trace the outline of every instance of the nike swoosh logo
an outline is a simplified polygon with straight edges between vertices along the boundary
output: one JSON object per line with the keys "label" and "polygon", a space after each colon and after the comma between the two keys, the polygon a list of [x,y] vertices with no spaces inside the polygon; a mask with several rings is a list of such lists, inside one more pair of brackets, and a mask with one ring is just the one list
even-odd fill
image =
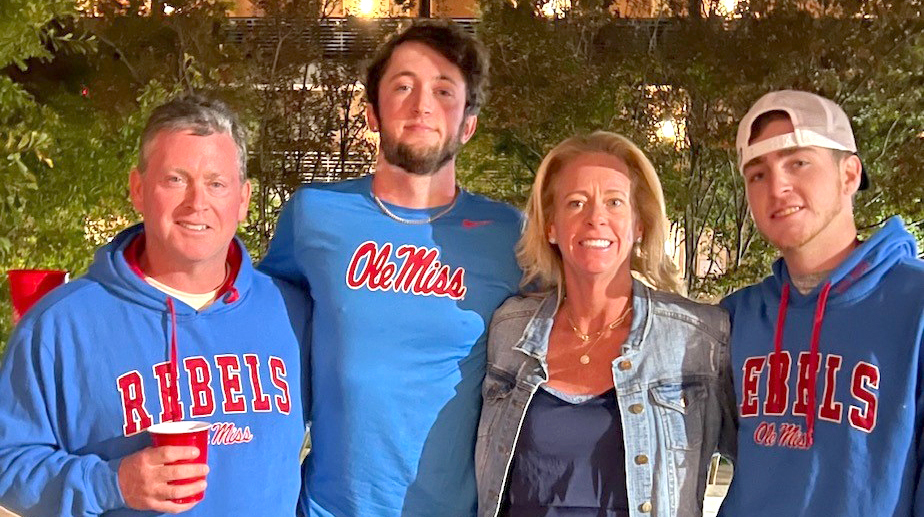
{"label": "nike swoosh logo", "polygon": [[475,228],[492,224],[494,222],[491,220],[477,220],[463,219],[462,224],[463,228]]}

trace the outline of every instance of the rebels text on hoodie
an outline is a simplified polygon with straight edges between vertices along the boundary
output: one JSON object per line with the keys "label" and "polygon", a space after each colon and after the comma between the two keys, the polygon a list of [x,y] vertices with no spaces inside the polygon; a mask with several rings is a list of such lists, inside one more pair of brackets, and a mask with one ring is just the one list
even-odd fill
{"label": "rebels text on hoodie", "polygon": [[727,517],[826,516],[851,517],[924,515],[924,491],[920,480],[924,458],[922,436],[924,409],[924,367],[921,353],[924,336],[924,262],[916,258],[915,241],[896,217],[849,255],[822,284],[805,296],[792,287],[784,260],[774,264],[774,274],[761,283],[736,292],[723,301],[732,321],[731,351],[739,417],[738,452],[734,478],[720,515]]}

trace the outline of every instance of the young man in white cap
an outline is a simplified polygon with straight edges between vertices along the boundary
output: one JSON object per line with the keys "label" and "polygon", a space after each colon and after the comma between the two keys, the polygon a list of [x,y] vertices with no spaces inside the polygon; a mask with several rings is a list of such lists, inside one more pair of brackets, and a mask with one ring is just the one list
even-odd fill
{"label": "young man in white cap", "polygon": [[870,183],[859,159],[849,119],[841,108],[829,100],[807,92],[786,90],[769,93],[758,100],[740,123],[737,139],[739,168],[744,178],[750,210],[758,229],[782,254],[768,279],[730,295],[723,303],[732,317],[732,357],[739,412],[738,453],[734,477],[720,516],[924,516],[924,493],[920,488],[924,451],[921,434],[924,415],[924,358],[920,357],[924,335],[924,263],[917,258],[915,241],[895,216],[865,242],[858,240],[853,211],[853,196]]}

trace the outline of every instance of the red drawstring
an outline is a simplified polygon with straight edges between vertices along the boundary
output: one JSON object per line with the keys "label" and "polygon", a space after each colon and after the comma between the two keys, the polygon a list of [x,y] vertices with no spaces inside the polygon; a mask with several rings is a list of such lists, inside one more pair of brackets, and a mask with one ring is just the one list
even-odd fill
{"label": "red drawstring", "polygon": [[[182,419],[182,412],[180,406],[178,383],[179,372],[178,367],[177,334],[176,313],[173,300],[168,295],[166,302],[171,321],[170,364],[170,374],[168,375],[167,386],[165,415],[166,421],[174,421]],[[242,250],[238,242],[233,240],[230,245],[227,256],[227,263],[230,273],[218,290],[218,296],[222,297],[224,303],[234,303],[240,299],[240,293],[234,285],[243,259]],[[143,231],[127,245],[123,254],[127,264],[138,277],[145,281],[146,275],[140,265],[146,242]]]}
{"label": "red drawstring", "polygon": [[[817,374],[819,363],[819,353],[820,333],[827,301],[831,286],[831,282],[826,282],[820,292],[813,321],[812,333],[810,346],[808,392],[807,408],[805,417],[807,430],[807,447],[812,447],[815,420],[816,402]],[[785,375],[782,366],[782,349],[783,333],[790,291],[790,286],[788,282],[783,285],[778,312],[774,341],[774,357],[775,361],[771,362],[771,379],[778,393],[782,393]]]}
{"label": "red drawstring", "polygon": [[178,379],[178,362],[177,358],[178,354],[177,349],[176,314],[172,298],[167,297],[166,303],[171,319],[170,367],[170,372],[172,377],[169,383],[167,396],[168,400],[167,417],[167,421],[175,421],[181,419],[181,412],[179,406]]}
{"label": "red drawstring", "polygon": [[[178,379],[179,375],[178,364],[176,311],[173,300],[168,295],[166,302],[171,321],[170,364],[170,372],[168,376],[167,385],[165,416],[167,421],[174,421],[182,419],[182,412],[180,406],[178,386]],[[238,275],[243,258],[242,250],[237,241],[232,240],[227,256],[227,264],[230,271],[223,284],[219,287],[218,294],[226,304],[234,303],[240,299],[240,293],[234,285]],[[140,266],[142,256],[146,245],[145,234],[142,232],[128,244],[123,253],[126,263],[130,268],[140,279],[145,280],[147,276]]]}
{"label": "red drawstring", "polygon": [[774,385],[776,393],[782,393],[784,380],[785,376],[783,370],[782,347],[783,333],[790,292],[790,283],[785,283],[782,288],[781,299],[779,304],[776,328],[774,339],[774,359],[771,363],[771,381]]}
{"label": "red drawstring", "polygon": [[806,414],[807,436],[807,446],[811,447],[813,443],[813,437],[815,418],[815,405],[816,395],[817,371],[819,364],[818,352],[820,339],[820,332],[827,300],[831,287],[831,282],[825,283],[819,296],[814,317],[811,342],[809,366],[808,404]]}

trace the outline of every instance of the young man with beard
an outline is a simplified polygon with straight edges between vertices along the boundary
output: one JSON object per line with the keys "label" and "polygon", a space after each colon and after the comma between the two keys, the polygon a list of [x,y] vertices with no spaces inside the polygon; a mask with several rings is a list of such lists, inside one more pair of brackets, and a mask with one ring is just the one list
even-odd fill
{"label": "young man with beard", "polygon": [[868,185],[847,114],[830,100],[802,91],[779,91],[766,94],[752,107],[739,126],[737,148],[751,214],[760,232],[783,254],[774,265],[772,276],[723,300],[732,318],[732,357],[739,408],[738,452],[733,480],[720,516],[924,516],[924,491],[921,478],[924,461],[924,356],[924,262],[917,259],[916,242],[895,216],[865,242],[858,239],[853,210],[853,196]]}
{"label": "young man with beard", "polygon": [[306,461],[303,509],[309,516],[470,516],[476,513],[474,445],[481,400],[480,390],[485,371],[486,331],[489,318],[502,301],[516,291],[521,274],[513,250],[520,231],[520,215],[514,208],[464,191],[457,186],[454,159],[459,148],[472,137],[483,100],[488,63],[482,45],[453,23],[416,24],[387,42],[369,68],[365,79],[369,127],[380,135],[375,175],[333,184],[310,184],[297,191],[284,208],[262,270],[302,285],[314,301],[310,355],[312,379],[312,450]]}

